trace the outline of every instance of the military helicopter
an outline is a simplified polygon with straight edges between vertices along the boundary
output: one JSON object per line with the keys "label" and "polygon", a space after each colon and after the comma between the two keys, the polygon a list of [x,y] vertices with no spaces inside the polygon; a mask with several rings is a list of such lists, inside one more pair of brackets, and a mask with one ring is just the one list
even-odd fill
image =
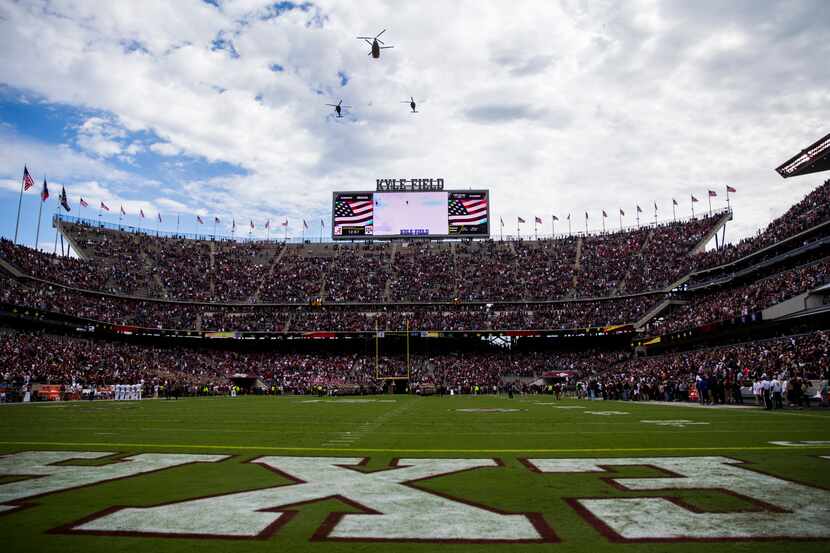
{"label": "military helicopter", "polygon": [[361,39],[371,45],[371,49],[368,55],[370,55],[377,60],[380,56],[380,50],[383,49],[394,48],[394,46],[379,46],[385,43],[377,38],[382,35],[387,29],[384,29],[374,37],[356,37],[357,39]]}
{"label": "military helicopter", "polygon": [[324,104],[328,106],[334,107],[334,111],[336,112],[338,118],[342,118],[343,117],[341,111],[342,109],[347,108],[351,108],[351,106],[345,105],[347,106],[342,105],[342,100],[341,98],[338,104]]}
{"label": "military helicopter", "polygon": [[412,111],[412,113],[418,113],[416,110],[416,103],[413,96],[412,98],[411,96],[410,101],[401,101],[400,103],[410,104],[409,105]]}

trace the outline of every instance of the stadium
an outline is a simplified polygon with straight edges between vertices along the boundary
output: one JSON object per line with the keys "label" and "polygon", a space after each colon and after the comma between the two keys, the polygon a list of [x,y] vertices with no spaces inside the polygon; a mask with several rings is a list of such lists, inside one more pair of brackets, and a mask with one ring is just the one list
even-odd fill
{"label": "stadium", "polygon": [[[372,186],[329,186],[321,214],[290,231],[288,215],[263,223],[194,211],[195,233],[146,208],[117,212],[109,197],[88,192],[75,203],[69,178],[58,196],[33,180],[29,164],[13,183],[17,225],[0,242],[0,529],[5,551],[315,551],[542,551],[694,551],[703,543],[717,551],[825,551],[830,534],[830,179],[830,140],[827,134],[775,168],[779,182],[797,182],[808,191],[749,236],[727,241],[727,230],[742,224],[735,197],[751,192],[740,185],[705,186],[706,196],[686,189],[691,215],[679,214],[674,196],[671,215],[645,214],[639,202],[632,213],[580,210],[534,218],[533,233],[522,216],[505,218],[498,188],[456,186],[447,178],[376,178]],[[39,210],[33,244],[18,236],[24,199]],[[279,7],[315,22],[320,8]],[[381,63],[399,50],[375,50],[369,63]],[[341,98],[330,118],[351,121]],[[759,211],[761,201],[748,197],[746,212]],[[781,161],[758,158],[766,168]]]}

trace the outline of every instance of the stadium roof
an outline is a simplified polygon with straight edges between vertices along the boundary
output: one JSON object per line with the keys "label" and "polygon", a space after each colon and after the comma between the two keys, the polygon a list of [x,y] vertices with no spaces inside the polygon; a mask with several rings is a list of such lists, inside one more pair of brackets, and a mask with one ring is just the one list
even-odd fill
{"label": "stadium roof", "polygon": [[784,179],[793,176],[799,176],[824,171],[830,170],[830,133],[803,150],[781,165],[776,170]]}

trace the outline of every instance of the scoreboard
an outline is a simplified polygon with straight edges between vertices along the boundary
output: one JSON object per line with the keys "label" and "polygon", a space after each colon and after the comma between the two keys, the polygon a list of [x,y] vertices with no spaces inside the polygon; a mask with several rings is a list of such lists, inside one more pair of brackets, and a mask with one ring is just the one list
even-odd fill
{"label": "scoreboard", "polygon": [[333,192],[332,238],[336,240],[416,238],[490,237],[489,190],[472,190],[462,191],[442,190],[438,191],[366,192]]}

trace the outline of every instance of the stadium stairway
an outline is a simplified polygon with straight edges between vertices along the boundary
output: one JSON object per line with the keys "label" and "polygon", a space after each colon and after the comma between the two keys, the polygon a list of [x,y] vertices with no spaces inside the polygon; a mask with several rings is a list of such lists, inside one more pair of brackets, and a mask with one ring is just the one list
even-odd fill
{"label": "stadium stairway", "polygon": [[389,275],[386,281],[383,297],[383,302],[389,302],[391,295],[391,283],[394,276],[394,261],[398,246],[398,241],[393,241],[390,254],[389,259],[387,263],[388,275]]}
{"label": "stadium stairway", "polygon": [[657,304],[656,306],[651,309],[640,319],[635,324],[635,330],[639,330],[645,326],[649,321],[673,305],[684,305],[688,303],[687,301],[672,299],[665,299]]}
{"label": "stadium stairway", "polygon": [[79,247],[77,242],[70,232],[67,232],[64,228],[64,224],[62,220],[58,218],[53,218],[53,224],[76,253],[81,259],[89,259],[90,257],[88,253],[83,248]]}
{"label": "stadium stairway", "polygon": [[209,252],[209,289],[211,297],[215,297],[215,269],[216,247],[214,241],[208,242]]}
{"label": "stadium stairway", "polygon": [[578,275],[580,274],[581,266],[581,261],[583,241],[582,235],[577,238],[575,261],[573,267],[574,274],[572,280],[570,290],[565,294],[572,297],[575,293],[576,288],[578,284]]}
{"label": "stadium stairway", "polygon": [[269,269],[264,278],[260,281],[254,294],[252,300],[253,303],[258,303],[259,301],[262,289],[266,281],[270,280],[273,276],[276,266],[279,264],[287,249],[287,246],[282,246],[278,254],[274,256],[272,263],[270,265]]}
{"label": "stadium stairway", "polygon": [[688,255],[691,256],[701,253],[705,250],[705,247],[718,232],[725,226],[728,221],[732,220],[733,215],[731,209],[724,212],[718,221],[703,237],[694,248],[690,251]]}

